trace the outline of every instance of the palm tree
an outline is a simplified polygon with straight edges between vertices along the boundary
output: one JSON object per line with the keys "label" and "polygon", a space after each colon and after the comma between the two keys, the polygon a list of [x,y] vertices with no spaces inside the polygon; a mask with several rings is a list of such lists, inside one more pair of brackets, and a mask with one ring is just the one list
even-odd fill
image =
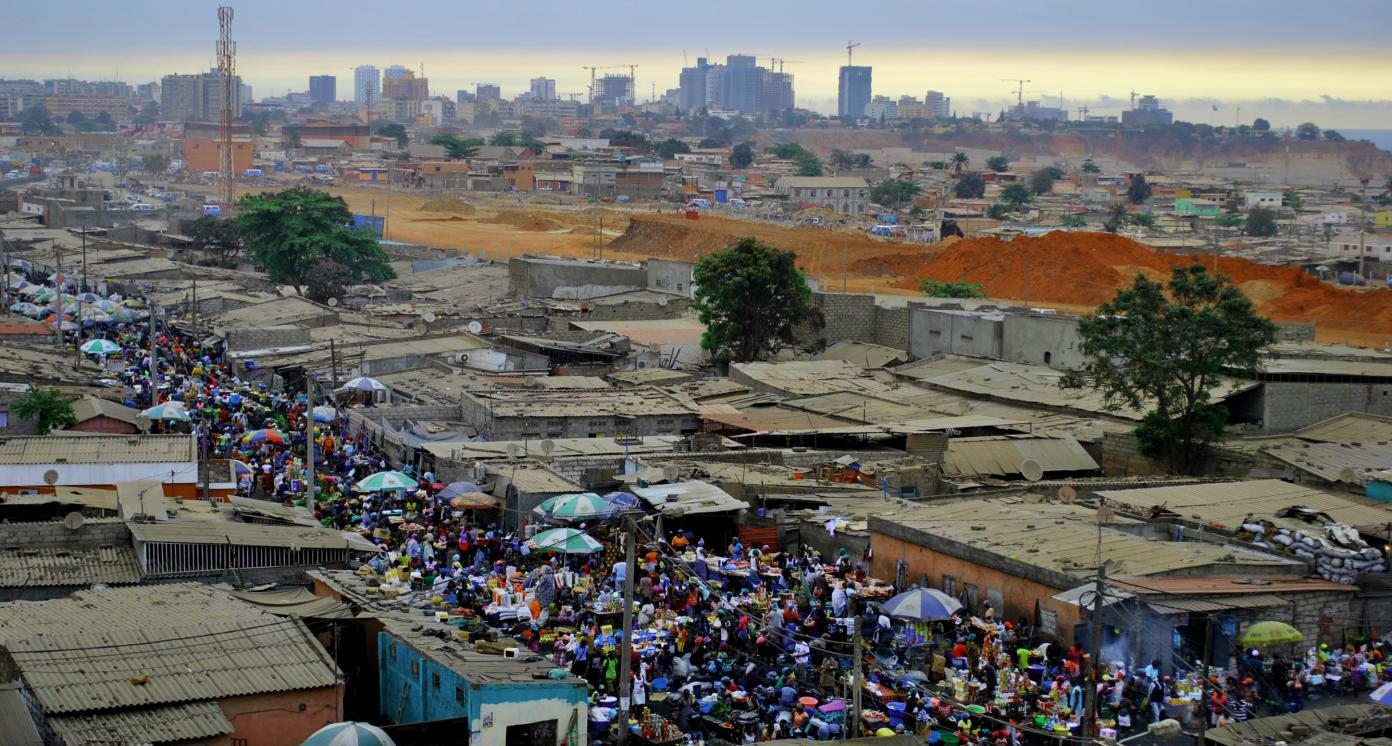
{"label": "palm tree", "polygon": [[952,168],[955,175],[960,175],[970,162],[970,160],[966,153],[957,150],[951,160]]}

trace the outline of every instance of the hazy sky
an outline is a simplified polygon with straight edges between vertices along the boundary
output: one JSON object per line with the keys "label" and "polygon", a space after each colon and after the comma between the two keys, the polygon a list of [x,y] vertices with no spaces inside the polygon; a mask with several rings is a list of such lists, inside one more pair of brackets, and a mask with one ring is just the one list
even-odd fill
{"label": "hazy sky", "polygon": [[[499,82],[508,96],[525,89],[529,77],[556,77],[559,93],[584,92],[589,74],[580,66],[636,64],[640,99],[674,86],[685,59],[741,53],[788,59],[800,106],[834,111],[837,67],[845,63],[848,38],[860,43],[854,62],[873,66],[875,94],[923,96],[929,88],[946,92],[959,113],[997,111],[1015,96],[1005,78],[1027,78],[1026,96],[1074,110],[1085,103],[1096,113],[1120,111],[1133,91],[1158,95],[1183,119],[1231,124],[1240,105],[1243,122],[1262,115],[1280,127],[1311,119],[1326,127],[1392,129],[1392,46],[1385,33],[1392,25],[1392,0],[997,0],[993,2],[947,2],[943,0],[797,0],[670,2],[615,0],[500,2],[345,0],[234,0],[238,67],[257,97],[305,90],[310,74],[337,74],[341,99],[351,96],[351,67],[359,64],[424,66],[433,94],[450,95],[477,82]],[[156,80],[165,73],[198,71],[211,65],[217,32],[216,3],[194,0],[58,1],[9,4],[0,14],[8,33],[0,50],[0,77]]]}

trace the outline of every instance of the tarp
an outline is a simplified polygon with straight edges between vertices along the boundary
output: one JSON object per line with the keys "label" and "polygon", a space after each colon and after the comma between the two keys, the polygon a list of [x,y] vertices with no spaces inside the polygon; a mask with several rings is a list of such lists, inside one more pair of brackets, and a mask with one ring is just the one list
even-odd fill
{"label": "tarp", "polygon": [[329,619],[339,619],[352,618],[353,614],[350,608],[341,602],[331,597],[319,597],[303,587],[290,589],[258,591],[242,591],[228,590],[230,595],[259,607],[267,613],[290,617]]}

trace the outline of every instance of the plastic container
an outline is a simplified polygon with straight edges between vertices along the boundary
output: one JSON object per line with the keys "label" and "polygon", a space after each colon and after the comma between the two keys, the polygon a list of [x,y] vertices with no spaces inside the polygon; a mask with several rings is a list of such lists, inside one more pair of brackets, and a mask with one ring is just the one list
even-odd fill
{"label": "plastic container", "polygon": [[655,691],[661,692],[666,691],[670,683],[667,678],[656,678],[651,683],[651,688]]}
{"label": "plastic container", "polygon": [[954,732],[944,732],[940,740],[941,746],[958,746],[960,743],[960,736]]}
{"label": "plastic container", "polygon": [[903,725],[903,720],[906,707],[905,702],[889,702],[885,705],[891,726],[898,726]]}

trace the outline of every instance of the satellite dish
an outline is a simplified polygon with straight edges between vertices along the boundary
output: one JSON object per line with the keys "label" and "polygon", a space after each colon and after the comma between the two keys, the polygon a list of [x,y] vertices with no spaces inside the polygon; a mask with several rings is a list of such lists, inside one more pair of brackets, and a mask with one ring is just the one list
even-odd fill
{"label": "satellite dish", "polygon": [[58,470],[50,469],[43,474],[43,480],[47,485],[52,486],[58,482],[59,478]]}
{"label": "satellite dish", "polygon": [[479,321],[475,320],[476,321],[470,321],[466,327],[469,332],[473,334],[480,334],[483,330],[483,326]]}
{"label": "satellite dish", "polygon": [[1032,482],[1039,481],[1043,476],[1043,470],[1039,463],[1032,459],[1026,459],[1019,465],[1019,472],[1025,480]]}
{"label": "satellite dish", "polygon": [[1064,504],[1073,504],[1077,498],[1077,491],[1072,485],[1063,485],[1058,489],[1057,494],[1060,501]]}
{"label": "satellite dish", "polygon": [[421,320],[427,324],[435,322],[437,318],[433,312],[427,311],[421,314]]}
{"label": "satellite dish", "polygon": [[506,447],[506,451],[509,457],[514,458],[518,457],[521,452],[521,447],[515,443],[509,443]]}
{"label": "satellite dish", "polygon": [[1115,521],[1115,511],[1110,505],[1102,504],[1097,509],[1095,517],[1098,525],[1109,525]]}
{"label": "satellite dish", "polygon": [[332,297],[327,300],[327,305],[331,307],[335,307],[339,304],[339,300],[335,297]]}
{"label": "satellite dish", "polygon": [[967,400],[962,400],[958,402],[958,408],[959,414],[964,415],[968,414],[971,410],[971,403]]}
{"label": "satellite dish", "polygon": [[673,481],[677,480],[679,473],[677,467],[669,464],[663,467],[663,476],[666,481]]}
{"label": "satellite dish", "polygon": [[1344,467],[1339,474],[1339,481],[1348,483],[1352,483],[1356,481],[1356,473],[1351,467]]}
{"label": "satellite dish", "polygon": [[85,518],[81,512],[74,511],[67,514],[63,519],[63,525],[70,531],[77,531],[85,524]]}

